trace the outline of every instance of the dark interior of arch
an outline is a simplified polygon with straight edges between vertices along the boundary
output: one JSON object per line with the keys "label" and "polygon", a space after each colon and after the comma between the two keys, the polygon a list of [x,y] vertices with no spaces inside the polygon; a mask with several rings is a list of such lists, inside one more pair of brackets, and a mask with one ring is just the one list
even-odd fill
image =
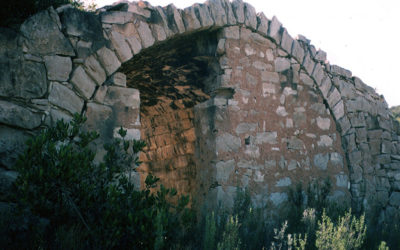
{"label": "dark interior of arch", "polygon": [[143,50],[123,65],[120,70],[127,76],[127,86],[140,90],[141,106],[141,137],[147,144],[140,158],[143,162],[138,171],[146,174],[151,173],[160,178],[162,183],[168,187],[173,187],[181,194],[189,194],[193,192],[196,173],[195,145],[196,137],[194,119],[194,106],[209,99],[210,94],[206,90],[207,83],[212,82],[219,73],[218,60],[216,56],[217,38],[217,32],[208,30],[181,36],[168,40],[158,45]]}

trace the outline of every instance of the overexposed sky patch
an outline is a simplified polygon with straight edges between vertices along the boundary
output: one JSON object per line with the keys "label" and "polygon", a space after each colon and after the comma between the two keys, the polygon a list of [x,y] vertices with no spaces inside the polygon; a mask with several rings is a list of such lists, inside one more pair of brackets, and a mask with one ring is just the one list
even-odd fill
{"label": "overexposed sky patch", "polygon": [[[396,76],[400,66],[400,51],[398,47],[400,39],[400,0],[337,0],[333,1],[323,0],[246,0],[255,7],[257,12],[264,12],[267,17],[271,18],[275,15],[294,38],[298,33],[306,36],[317,47],[327,52],[330,63],[335,64],[350,70],[367,84],[376,89],[378,93],[383,95],[390,106],[400,105],[400,78]],[[148,0],[153,5],[165,6],[172,3],[179,8],[184,8],[201,1],[187,0]],[[116,0],[85,0],[97,3],[98,7],[112,4]]]}

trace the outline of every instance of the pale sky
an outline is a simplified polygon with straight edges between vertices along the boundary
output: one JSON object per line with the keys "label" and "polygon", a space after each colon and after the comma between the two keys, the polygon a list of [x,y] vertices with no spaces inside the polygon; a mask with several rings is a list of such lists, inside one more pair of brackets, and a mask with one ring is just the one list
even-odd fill
{"label": "pale sky", "polygon": [[[384,95],[389,106],[400,105],[400,79],[397,74],[400,69],[400,26],[400,0],[394,0],[285,0],[244,0],[254,6],[257,12],[263,12],[270,19],[275,15],[287,29],[291,36],[296,37],[298,33],[306,36],[316,47],[326,51],[331,64],[335,64],[352,71],[354,76],[358,76],[367,84],[376,89],[378,93]],[[185,8],[196,2],[205,2],[192,0],[148,0],[154,6],[165,6],[172,3],[179,8]],[[84,0],[90,2],[95,2],[99,7],[112,4],[116,0]]]}

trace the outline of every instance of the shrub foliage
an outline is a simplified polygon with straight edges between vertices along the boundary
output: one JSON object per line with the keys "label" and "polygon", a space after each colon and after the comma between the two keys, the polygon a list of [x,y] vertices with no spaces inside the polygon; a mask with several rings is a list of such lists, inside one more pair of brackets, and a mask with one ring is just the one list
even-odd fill
{"label": "shrub foliage", "polygon": [[[76,114],[73,120],[70,124],[61,121],[53,128],[49,128],[27,142],[27,149],[17,162],[15,169],[19,174],[15,183],[16,195],[15,200],[18,205],[18,216],[24,217],[27,222],[10,231],[10,239],[16,239],[17,235],[30,235],[34,232],[40,236],[23,241],[30,247],[54,248],[61,245],[71,248],[97,249],[126,248],[155,249],[167,248],[183,235],[185,227],[184,222],[192,219],[190,210],[186,208],[188,197],[181,197],[176,205],[169,202],[169,197],[176,196],[176,191],[161,186],[153,192],[149,191],[156,187],[158,179],[150,174],[146,179],[144,189],[139,190],[130,179],[135,167],[139,166],[138,154],[145,144],[140,141],[131,141],[125,140],[126,131],[121,128],[119,132],[121,139],[115,139],[112,143],[105,146],[107,152],[102,163],[95,163],[95,154],[89,147],[90,143],[98,137],[97,132],[85,132],[80,128],[86,119]],[[35,223],[32,218],[37,218]]]}

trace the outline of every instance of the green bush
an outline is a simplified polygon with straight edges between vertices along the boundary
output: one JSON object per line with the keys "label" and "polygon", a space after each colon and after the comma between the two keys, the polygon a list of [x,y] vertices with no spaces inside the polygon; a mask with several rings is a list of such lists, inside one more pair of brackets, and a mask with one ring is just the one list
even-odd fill
{"label": "green bush", "polygon": [[[181,197],[175,205],[167,201],[176,195],[176,191],[162,186],[154,193],[149,190],[156,187],[158,179],[150,174],[145,181],[146,186],[142,191],[135,188],[130,179],[132,172],[139,164],[138,153],[144,146],[144,142],[124,140],[127,132],[120,128],[119,134],[122,139],[115,139],[112,143],[105,146],[107,153],[104,158],[104,162],[98,164],[94,163],[95,154],[90,148],[90,143],[98,137],[98,133],[82,131],[81,127],[86,119],[76,114],[70,125],[61,121],[53,128],[49,128],[27,141],[27,148],[18,160],[15,169],[19,174],[15,184],[16,218],[21,217],[22,222],[9,231],[9,239],[15,239],[20,235],[27,235],[32,238],[21,239],[28,248],[41,248],[90,249],[130,248],[151,249],[169,248],[183,237],[188,222],[193,221],[193,213],[186,207],[189,201],[189,197]],[[20,246],[10,245],[6,248],[24,248]],[[35,220],[44,222],[35,224]]]}
{"label": "green bush", "polygon": [[315,244],[318,249],[326,250],[333,249],[343,250],[352,249],[360,249],[364,242],[366,234],[366,230],[365,219],[364,214],[358,219],[352,215],[351,210],[342,217],[339,217],[338,223],[335,225],[325,212],[323,213],[321,221],[318,222],[318,230],[316,233],[316,240]]}

